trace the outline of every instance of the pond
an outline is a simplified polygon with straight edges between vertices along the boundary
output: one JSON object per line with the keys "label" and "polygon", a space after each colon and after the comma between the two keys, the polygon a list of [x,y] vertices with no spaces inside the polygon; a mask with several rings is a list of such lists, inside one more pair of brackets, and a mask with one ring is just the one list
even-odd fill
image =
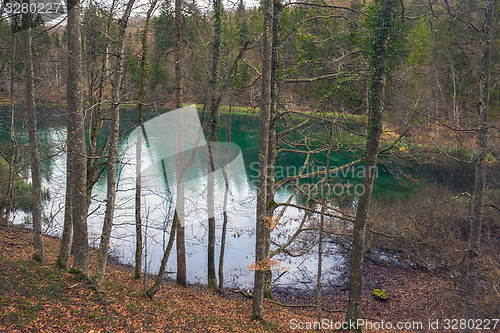
{"label": "pond", "polygon": [[[231,142],[240,150],[232,156],[228,167],[215,171],[215,213],[217,234],[216,265],[219,257],[222,226],[223,199],[226,187],[222,171],[228,171],[228,198],[227,203],[228,223],[224,264],[225,287],[253,289],[253,272],[248,268],[254,260],[255,242],[255,222],[257,162],[259,134],[259,118],[251,112],[233,112],[231,119]],[[163,252],[168,240],[175,204],[175,177],[170,176],[168,164],[163,164],[163,175],[160,163],[168,153],[160,150],[176,144],[170,139],[146,125],[142,142],[142,170],[152,178],[143,177],[142,212],[144,234],[144,271],[155,274],[158,270]],[[135,225],[134,210],[137,131],[131,130],[137,111],[132,109],[124,113],[122,126],[124,134],[120,142],[120,163],[114,224],[110,252],[123,263],[133,265],[135,246]],[[208,228],[206,204],[206,175],[201,173],[186,182],[185,207],[187,274],[188,282],[205,284],[207,277],[207,248]],[[64,201],[66,177],[66,156],[62,150],[45,165],[46,178],[43,185],[50,190],[51,200],[45,204],[45,214],[51,223],[44,228],[52,235],[60,236],[64,219]],[[316,280],[317,251],[314,247],[307,255],[301,257],[277,256],[284,268],[273,272],[274,286],[284,286],[298,288],[315,288]],[[89,243],[97,248],[105,209],[106,177],[105,172],[94,188],[88,217]],[[361,183],[360,169],[352,168],[343,173],[338,173],[334,180],[342,186],[332,190],[329,197],[338,196],[337,204],[349,211],[353,210],[357,202],[356,185]],[[333,284],[346,269],[345,257],[334,242],[329,241],[326,245],[324,260],[323,279]],[[387,170],[379,168],[375,188],[375,195],[400,195],[411,191],[393,178]],[[277,243],[284,243],[299,225],[304,214],[295,208],[287,208],[283,217],[284,224],[272,234]],[[64,123],[41,123],[40,136],[45,139],[45,145],[51,145],[53,151],[64,146],[66,135]],[[291,169],[295,174],[304,167],[305,155],[293,153],[280,154],[277,167],[277,180],[291,174]],[[312,147],[329,133],[324,124],[318,123],[301,130],[291,138],[302,142],[306,137]],[[340,166],[355,159],[355,153],[352,149],[347,153],[343,151],[332,152],[330,166]],[[228,136],[226,112],[221,117],[224,124],[218,134],[218,143],[224,146]],[[324,156],[309,161],[304,172],[318,170],[326,162]],[[167,275],[175,278],[176,258],[174,245],[167,267]],[[288,187],[278,191],[275,202],[286,202],[291,194],[292,189]],[[291,118],[278,124],[281,129],[291,126],[300,120]],[[196,129],[203,114],[193,117],[188,127]],[[303,204],[308,200],[296,196],[291,202]],[[339,131],[334,133],[334,137],[341,141],[346,134]],[[338,195],[340,189],[351,189],[350,195]],[[19,213],[14,220],[19,223],[24,219]],[[39,113],[48,113],[47,109],[41,108]],[[156,116],[167,110],[157,111]],[[165,134],[174,131],[162,130]],[[306,185],[313,182],[301,181]],[[201,146],[206,143],[203,137]]]}

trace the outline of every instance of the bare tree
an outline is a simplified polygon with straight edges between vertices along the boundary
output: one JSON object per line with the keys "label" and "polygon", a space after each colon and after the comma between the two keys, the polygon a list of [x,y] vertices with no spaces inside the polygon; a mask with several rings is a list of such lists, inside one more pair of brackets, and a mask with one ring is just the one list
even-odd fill
{"label": "bare tree", "polygon": [[[181,209],[177,213],[180,217],[178,218],[176,246],[177,254],[177,283],[183,286],[187,285],[186,276],[186,262],[185,239],[184,214],[184,204],[183,200],[184,192],[184,186],[182,180],[179,176],[184,167],[184,159],[179,156],[176,161],[177,165],[177,200],[182,200],[182,203],[176,205],[177,209]],[[175,0],[175,25],[176,29],[175,44],[175,50],[174,54],[175,60],[175,103],[177,108],[182,108],[182,30],[182,0]],[[176,134],[178,151],[182,151],[183,142],[182,141],[182,126],[178,126],[177,129],[178,133]],[[182,119],[179,119],[178,124],[183,124]]]}
{"label": "bare tree", "polygon": [[[326,204],[326,198],[327,191],[323,189],[322,193],[321,204],[321,210],[319,230],[318,249],[318,258],[317,281],[317,311],[318,321],[321,322],[322,318],[322,311],[321,313],[322,305],[322,270],[323,250],[324,224]],[[325,186],[328,181],[330,165],[331,151],[332,151],[331,146],[333,128],[333,124],[330,124],[330,131],[328,143],[327,159],[326,161],[325,174],[323,180]]]}
{"label": "bare tree", "polygon": [[67,145],[68,153],[68,158],[72,158],[71,165],[71,178],[67,180],[68,184],[67,186],[71,186],[71,195],[72,199],[71,207],[73,223],[73,238],[74,262],[73,267],[74,271],[82,274],[87,278],[89,271],[89,255],[87,225],[87,212],[86,207],[87,203],[86,186],[86,147],[84,130],[82,76],[81,33],[80,8],[80,2],[76,0],[67,0],[67,7],[68,12],[67,19],[68,68],[67,89],[68,119],[68,141]]}
{"label": "bare tree", "polygon": [[[277,153],[277,147],[278,139],[276,125],[277,127],[277,113],[279,84],[278,79],[280,39],[281,14],[282,8],[281,0],[273,0],[273,16],[272,39],[271,64],[271,86],[270,97],[271,101],[270,110],[268,157],[267,156],[268,164],[267,166],[268,172],[267,194],[266,203],[274,203],[275,187],[274,189],[275,168]],[[264,298],[272,299],[271,285],[272,281],[272,271],[269,266],[265,271],[264,294]],[[272,220],[276,206],[268,204],[266,208],[267,219]],[[267,236],[270,238],[266,240],[266,252],[269,258],[271,240],[270,239],[272,229]]]}
{"label": "bare tree", "polygon": [[394,0],[383,0],[379,11],[373,45],[373,55],[371,63],[371,69],[370,82],[368,135],[366,143],[366,152],[363,178],[362,183],[364,192],[360,197],[358,202],[353,232],[352,248],[350,259],[349,296],[347,315],[346,319],[354,321],[361,317],[363,260],[365,243],[366,225],[372,193],[379,146],[383,123],[383,114],[388,58],[388,50],[394,10]]}
{"label": "bare tree", "polygon": [[271,222],[268,218],[267,213],[268,201],[267,191],[269,179],[268,173],[269,169],[268,167],[270,123],[271,101],[271,79],[273,27],[273,0],[264,0],[264,7],[263,43],[262,58],[263,65],[262,76],[262,86],[260,112],[260,134],[258,164],[257,206],[256,223],[255,272],[252,311],[252,320],[263,320],[263,302],[265,278],[266,271],[269,269],[269,246],[271,227]]}
{"label": "bare tree", "polygon": [[[226,163],[227,169],[224,167],[223,174],[225,185],[223,203],[223,225],[222,229],[220,250],[219,259],[218,275],[219,279],[218,289],[221,291],[223,290],[224,282],[224,269],[223,271],[224,263],[224,259],[226,242],[226,238],[228,219],[227,208],[229,189],[229,177],[230,173],[229,164],[229,159],[230,157],[228,153]],[[231,115],[232,107],[231,103],[229,107],[228,118],[228,152],[230,148],[231,136]]]}
{"label": "bare tree", "polygon": [[211,143],[216,141],[218,121],[218,111],[220,99],[217,87],[219,79],[219,68],[220,48],[222,40],[221,31],[223,6],[221,0],[213,0],[213,34],[212,57],[212,66],[211,77],[209,82],[210,98],[210,111],[211,115],[210,119],[209,128],[210,133],[208,146],[209,152],[209,171],[207,177],[207,200],[208,222],[209,227],[208,236],[208,288],[217,289],[217,281],[215,269],[215,220],[214,197],[214,181],[215,177],[214,172],[214,163],[212,153],[212,148]]}
{"label": "bare tree", "polygon": [[15,176],[18,164],[19,156],[19,145],[16,139],[15,114],[14,101],[14,77],[15,69],[14,62],[17,56],[16,52],[17,36],[15,32],[14,26],[11,27],[12,39],[12,52],[10,62],[11,60],[10,83],[10,122],[9,126],[11,154],[8,160],[9,166],[9,170],[6,197],[0,204],[0,215],[5,211],[3,223],[6,225],[9,223],[13,200],[14,192],[14,186]]}
{"label": "bare tree", "polygon": [[169,239],[167,246],[164,251],[159,270],[154,283],[146,293],[147,296],[152,299],[159,290],[162,282],[164,278],[166,267],[168,261],[175,237],[176,229],[179,223],[178,219],[177,210],[174,214],[174,220],[173,218]]}
{"label": "bare tree", "polygon": [[[29,148],[31,164],[32,188],[32,214],[33,224],[34,252],[33,259],[42,263],[44,253],[43,249],[42,228],[42,208],[40,162],[40,155],[38,150],[37,127],[34,92],[33,72],[32,51],[31,22],[31,14],[29,11],[23,15],[23,35],[25,72],[26,96],[26,112],[28,121]],[[30,0],[24,0],[22,4],[26,3],[29,7]]]}
{"label": "bare tree", "polygon": [[94,286],[99,292],[103,282],[106,268],[109,244],[110,240],[114,214],[116,194],[116,162],[118,150],[119,128],[119,121],[120,89],[123,73],[123,65],[125,38],[125,32],[130,15],[132,11],[135,0],[129,0],[124,13],[122,17],[119,21],[119,31],[114,72],[112,95],[112,102],[109,114],[111,119],[109,127],[109,148],[107,162],[107,189],[106,208],[99,248]]}
{"label": "bare tree", "polygon": [[[479,92],[478,115],[477,144],[477,150],[474,193],[472,204],[472,218],[468,244],[467,261],[466,284],[464,303],[464,319],[476,319],[476,299],[478,279],[478,258],[481,252],[480,248],[481,242],[481,230],[483,215],[487,160],[489,99],[491,63],[491,54],[493,11],[493,0],[485,0],[484,5],[484,22],[482,32],[482,53],[480,65]],[[474,332],[476,327],[467,325],[463,332]]]}
{"label": "bare tree", "polygon": [[148,36],[151,18],[155,10],[159,0],[153,0],[151,3],[146,15],[146,19],[144,28],[141,34],[141,40],[142,46],[141,53],[140,74],[138,98],[138,125],[136,151],[136,176],[135,199],[136,238],[135,267],[134,279],[140,279],[142,266],[142,237],[141,204],[141,165],[142,143],[142,133],[141,126],[143,125],[144,117],[144,106],[146,98],[146,83],[148,71],[147,70],[148,42]]}
{"label": "bare tree", "polygon": [[[72,179],[71,170],[72,170],[70,154],[68,152],[66,163],[66,181],[65,204],[64,217],[63,230],[61,242],[58,256],[56,260],[56,264],[58,267],[66,269],[68,264],[71,251],[71,245],[73,237],[73,230],[72,207],[72,197],[71,184],[70,180]],[[67,132],[69,137],[70,130],[69,123],[70,125],[69,119],[68,122]]]}

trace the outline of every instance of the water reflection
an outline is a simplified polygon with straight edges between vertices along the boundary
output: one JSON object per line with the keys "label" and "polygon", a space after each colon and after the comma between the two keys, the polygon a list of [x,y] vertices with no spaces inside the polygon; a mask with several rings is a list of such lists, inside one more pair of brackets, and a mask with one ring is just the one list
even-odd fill
{"label": "water reflection", "polygon": [[[248,268],[254,260],[255,242],[255,219],[256,189],[250,183],[243,167],[230,168],[228,183],[228,222],[224,266],[225,286],[249,289],[253,288],[253,272]],[[143,170],[148,169],[149,176],[157,180],[153,186],[145,187],[142,193],[142,213],[145,238],[144,245],[144,271],[155,274],[158,270],[164,249],[167,243],[175,206],[172,196],[175,192],[175,186],[170,186],[169,192],[160,169],[151,167],[159,162],[148,150],[145,140],[142,144],[142,158]],[[133,139],[129,142],[121,141],[121,167],[119,172],[114,224],[110,252],[123,263],[133,265],[135,249],[135,223],[134,212],[136,147]],[[206,283],[207,269],[207,247],[208,229],[206,201],[200,193],[206,186],[206,177],[194,177],[187,183],[186,206],[186,254],[188,283]],[[287,271],[273,270],[274,285],[301,288],[315,288],[316,278],[317,252],[314,247],[310,254],[296,258],[290,258],[284,255],[277,256]],[[52,161],[50,181],[45,181],[44,186],[49,188],[52,200],[45,206],[45,214],[51,217],[51,224],[47,231],[51,234],[61,236],[64,219],[64,201],[66,177],[66,155],[58,154]],[[101,231],[105,208],[106,189],[105,182],[101,181],[94,186],[88,220],[89,240],[92,246],[97,247]],[[346,263],[342,256],[335,255],[337,248],[333,243],[329,243],[326,252],[331,254],[324,257],[323,281],[335,281],[340,274],[339,269]],[[288,208],[284,216],[288,223],[274,235],[278,243],[283,243],[293,233],[300,223],[299,211],[295,208]],[[222,208],[221,200],[217,200],[215,213],[217,234],[216,265],[218,264],[222,226]],[[223,175],[224,169],[220,169],[215,172],[215,198],[224,197],[225,184]],[[52,128],[44,131],[53,143],[63,145],[66,137],[65,129],[56,131]],[[176,274],[176,254],[174,245],[167,267],[167,274]],[[291,193],[283,190],[276,195],[276,202],[285,202]],[[247,165],[253,161],[244,161]],[[167,182],[174,183],[170,178]]]}

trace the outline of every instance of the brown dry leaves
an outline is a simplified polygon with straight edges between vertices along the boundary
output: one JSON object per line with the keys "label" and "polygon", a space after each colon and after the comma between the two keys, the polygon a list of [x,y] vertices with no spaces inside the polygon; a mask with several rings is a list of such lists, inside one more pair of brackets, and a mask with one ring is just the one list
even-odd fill
{"label": "brown dry leaves", "polygon": [[[288,310],[272,305],[266,306],[265,313],[266,323],[250,321],[251,309],[251,301],[239,297],[229,292],[224,296],[195,287],[183,288],[172,282],[165,282],[157,296],[152,301],[142,295],[142,282],[131,279],[133,272],[130,268],[109,263],[102,292],[98,294],[91,290],[89,283],[55,267],[54,263],[57,255],[59,240],[44,236],[46,249],[45,264],[41,265],[30,260],[32,255],[31,233],[26,230],[8,227],[8,229],[0,228],[0,272],[0,332],[144,332],[288,332],[291,318],[311,320],[308,316],[300,315]],[[152,279],[148,277],[147,286],[152,283]]]}
{"label": "brown dry leaves", "polygon": [[[98,294],[92,291],[88,283],[54,266],[60,240],[45,237],[46,253],[46,264],[41,265],[30,260],[33,253],[30,232],[22,229],[0,227],[0,332],[91,332],[95,333],[118,332],[291,332],[290,323],[294,318],[298,322],[316,322],[316,310],[312,308],[284,308],[266,301],[264,313],[267,323],[249,321],[252,301],[231,292],[225,292],[225,296],[194,286],[183,288],[172,282],[165,282],[157,296],[152,301],[142,295],[142,283],[132,279],[133,270],[110,262],[102,292]],[[448,318],[455,313],[446,298],[453,286],[450,280],[438,274],[400,268],[378,266],[366,261],[363,314],[368,317],[391,322],[415,320],[426,323],[430,320]],[[345,310],[347,302],[348,289],[323,291],[323,307],[331,310]],[[314,290],[309,293],[275,293],[276,300],[283,303],[314,304]],[[371,298],[372,288],[381,288],[389,292],[389,301],[382,303]],[[342,321],[344,314],[325,314],[324,318],[334,321]],[[425,332],[425,330],[399,330],[396,332]],[[153,282],[148,277],[147,287]]]}

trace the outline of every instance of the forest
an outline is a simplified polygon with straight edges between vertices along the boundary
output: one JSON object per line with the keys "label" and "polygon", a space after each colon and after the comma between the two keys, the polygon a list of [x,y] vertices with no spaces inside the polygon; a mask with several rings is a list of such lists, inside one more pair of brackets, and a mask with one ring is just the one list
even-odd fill
{"label": "forest", "polygon": [[496,39],[500,10],[495,0],[265,0],[257,1],[133,0],[1,0],[0,13],[0,329],[15,332],[55,331],[110,332],[135,331],[190,332],[330,330],[365,332],[403,331],[415,332],[500,330],[500,84],[500,39]]}

